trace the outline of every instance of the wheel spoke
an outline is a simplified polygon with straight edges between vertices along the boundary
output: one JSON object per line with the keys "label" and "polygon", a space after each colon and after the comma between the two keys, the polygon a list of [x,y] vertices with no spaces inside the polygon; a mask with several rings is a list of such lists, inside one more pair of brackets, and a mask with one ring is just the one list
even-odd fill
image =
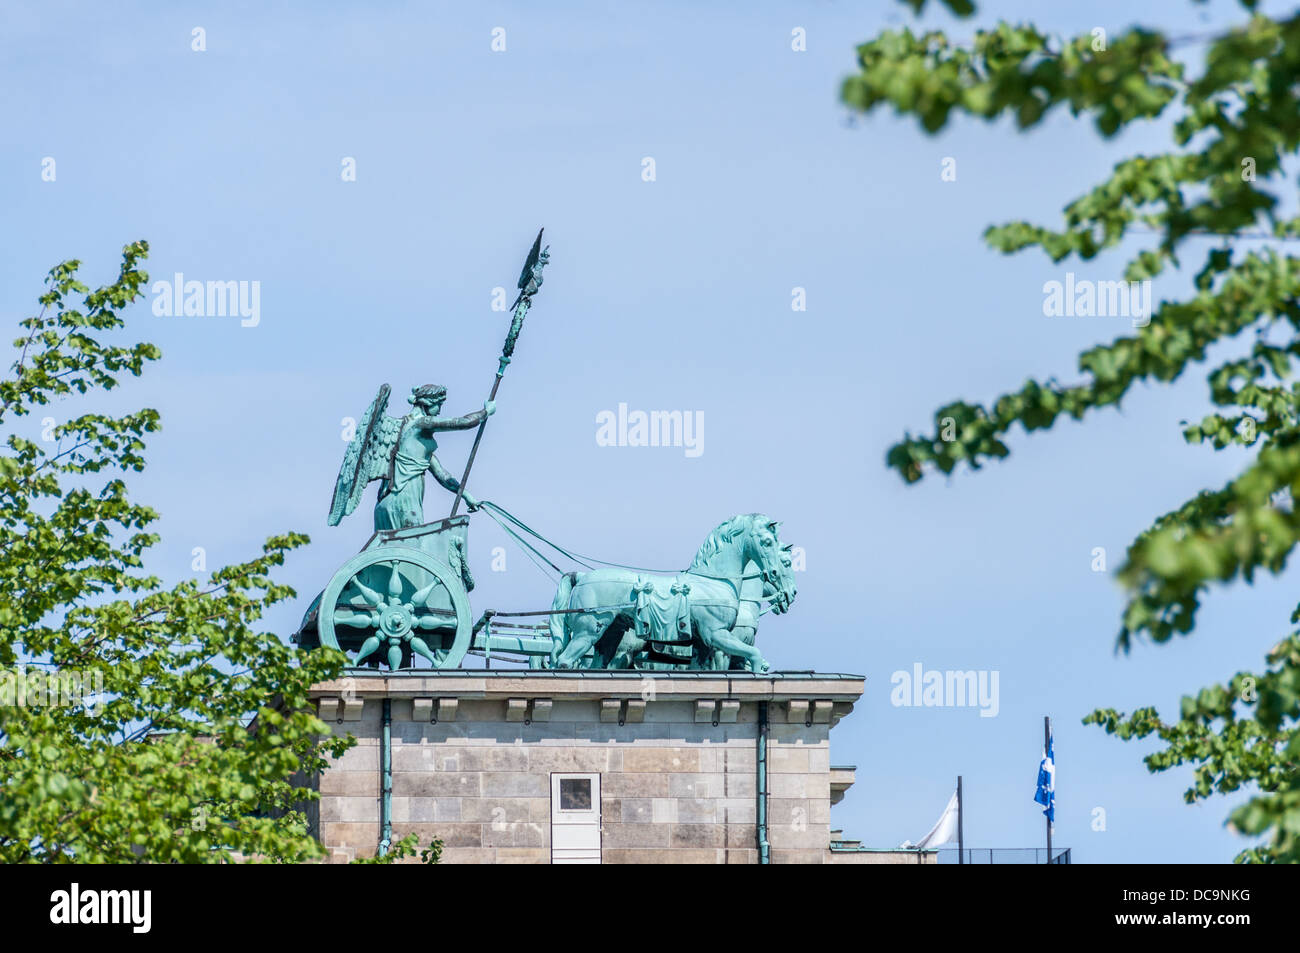
{"label": "wheel spoke", "polygon": [[414,628],[425,631],[455,629],[457,625],[457,620],[454,613],[446,612],[440,612],[435,615],[417,616],[411,621]]}
{"label": "wheel spoke", "polygon": [[336,607],[334,614],[334,623],[361,628],[373,628],[376,623],[375,617],[371,612],[342,609]]}
{"label": "wheel spoke", "polygon": [[359,666],[362,660],[371,654],[379,647],[381,640],[376,636],[371,636],[363,643],[353,664]]}
{"label": "wheel spoke", "polygon": [[424,640],[417,636],[412,636],[410,640],[410,644],[412,651],[426,658],[436,667],[439,663],[437,658]]}
{"label": "wheel spoke", "polygon": [[441,580],[436,578],[426,586],[420,589],[413,595],[411,600],[412,604],[419,606],[426,606],[433,593],[441,584]]}
{"label": "wheel spoke", "polygon": [[[360,591],[362,598],[372,607],[382,605],[384,601],[380,593],[361,582],[359,574],[353,576],[348,583]],[[356,596],[350,600],[350,602],[355,605]]]}
{"label": "wheel spoke", "polygon": [[402,585],[402,578],[398,570],[399,560],[393,560],[391,564],[392,568],[389,579],[388,586],[388,600],[389,604],[396,604],[401,601]]}

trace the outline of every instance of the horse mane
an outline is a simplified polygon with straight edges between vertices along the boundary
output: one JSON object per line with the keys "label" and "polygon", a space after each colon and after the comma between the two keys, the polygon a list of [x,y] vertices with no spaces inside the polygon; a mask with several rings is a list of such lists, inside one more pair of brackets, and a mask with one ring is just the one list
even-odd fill
{"label": "horse mane", "polygon": [[712,531],[701,546],[689,569],[702,569],[708,561],[722,549],[723,543],[730,543],[740,534],[751,527],[757,519],[766,519],[759,514],[752,513],[735,516],[723,522]]}

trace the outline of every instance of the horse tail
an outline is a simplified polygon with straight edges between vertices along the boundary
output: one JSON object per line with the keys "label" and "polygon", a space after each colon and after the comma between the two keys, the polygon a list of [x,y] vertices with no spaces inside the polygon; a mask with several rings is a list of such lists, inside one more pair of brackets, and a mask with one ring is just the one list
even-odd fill
{"label": "horse tail", "polygon": [[549,626],[554,648],[553,651],[557,653],[564,645],[566,641],[567,629],[564,615],[560,611],[568,608],[576,578],[576,572],[562,575],[552,605],[552,613],[549,618]]}

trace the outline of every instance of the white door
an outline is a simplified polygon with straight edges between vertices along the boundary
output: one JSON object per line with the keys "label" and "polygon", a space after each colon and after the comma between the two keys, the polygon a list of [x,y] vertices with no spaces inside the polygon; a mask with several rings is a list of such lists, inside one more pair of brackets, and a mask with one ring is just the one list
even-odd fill
{"label": "white door", "polygon": [[595,773],[571,774],[552,773],[551,780],[552,825],[551,830],[552,864],[601,864],[600,775]]}

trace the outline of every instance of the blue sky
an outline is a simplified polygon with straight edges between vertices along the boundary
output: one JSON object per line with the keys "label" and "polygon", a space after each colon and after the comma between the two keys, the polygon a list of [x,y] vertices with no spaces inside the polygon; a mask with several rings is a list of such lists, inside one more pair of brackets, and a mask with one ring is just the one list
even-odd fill
{"label": "blue sky", "polygon": [[[6,4],[0,46],[6,253],[0,257],[0,319],[12,327],[31,310],[45,272],[60,259],[80,256],[86,281],[109,280],[124,242],[149,239],[151,276],[261,282],[261,323],[243,328],[237,318],[156,317],[145,300],[129,313],[131,331],[162,346],[165,360],[99,407],[156,406],[164,420],[134,494],[163,512],[152,568],[171,580],[189,575],[192,547],[204,547],[210,567],[249,557],[269,534],[300,529],[314,538],[283,571],[306,601],[369,535],[369,502],[338,529],[324,525],[347,416],[358,416],[384,380],[400,400],[414,384],[445,383],[450,414],[479,407],[489,387],[507,317],[490,309],[493,287],[512,284],[533,233],[545,224],[553,256],[477,461],[471,488],[579,551],[649,566],[686,564],[713,525],[735,512],[766,511],[808,555],[792,614],[763,621],[759,643],[776,668],[863,673],[868,692],[832,736],[832,761],[858,765],[858,782],[833,813],[834,825],[876,847],[921,837],[942,810],[958,773],[965,777],[968,846],[1041,846],[1043,819],[1031,801],[1046,713],[1055,719],[1059,785],[1056,841],[1083,862],[1226,861],[1246,843],[1222,827],[1231,801],[1182,805],[1188,772],[1151,776],[1138,759],[1153,746],[1115,741],[1079,720],[1096,705],[1175,711],[1180,695],[1249,667],[1283,634],[1296,597],[1284,578],[1212,593],[1193,638],[1113,654],[1122,596],[1110,575],[1091,571],[1092,549],[1104,546],[1112,569],[1149,519],[1231,476],[1244,458],[1185,446],[1177,424],[1206,410],[1204,375],[1192,373],[1172,388],[1139,387],[1118,411],[1011,442],[1010,462],[908,488],[883,463],[886,447],[953,397],[983,401],[1034,376],[1072,376],[1080,349],[1125,331],[1123,319],[1043,317],[1042,284],[1072,270],[1083,278],[1118,278],[1123,257],[1054,266],[1039,255],[998,256],[978,237],[987,224],[1020,218],[1055,224],[1062,206],[1104,177],[1121,156],[1167,147],[1166,126],[1148,123],[1102,144],[1090,126],[1059,115],[1031,134],[964,120],[936,139],[885,113],[851,121],[836,95],[860,41],[911,19],[902,4],[762,3],[736,9],[718,4],[70,4]],[[513,548],[502,573],[489,570],[493,547],[509,545],[493,523],[477,518],[471,531],[475,611],[549,606],[550,584]],[[929,668],[999,672],[999,714],[985,719],[974,708],[899,708],[890,703],[892,673]],[[597,446],[596,414],[619,407],[703,413],[705,450]],[[1069,33],[1130,25],[1133,3],[986,3],[984,11]],[[1142,4],[1144,21],[1181,33],[1211,30],[1237,16],[1235,5]],[[448,434],[439,455],[459,473],[471,437]],[[295,628],[302,602],[270,618],[285,636]],[[451,503],[432,485],[426,499],[431,518]],[[966,37],[972,28],[935,12],[929,19]],[[957,158],[957,181],[941,182],[940,161]],[[357,181],[340,181],[342,158],[356,159]],[[790,310],[794,287],[806,288],[807,312]],[[793,28],[807,30],[807,52],[791,51]],[[1156,298],[1185,288],[1178,277],[1156,286]],[[505,28],[506,51],[491,51],[492,28]],[[41,181],[43,158],[55,158],[56,181]],[[191,50],[193,28],[206,30],[206,52]],[[657,180],[642,181],[643,158],[654,157]]]}

